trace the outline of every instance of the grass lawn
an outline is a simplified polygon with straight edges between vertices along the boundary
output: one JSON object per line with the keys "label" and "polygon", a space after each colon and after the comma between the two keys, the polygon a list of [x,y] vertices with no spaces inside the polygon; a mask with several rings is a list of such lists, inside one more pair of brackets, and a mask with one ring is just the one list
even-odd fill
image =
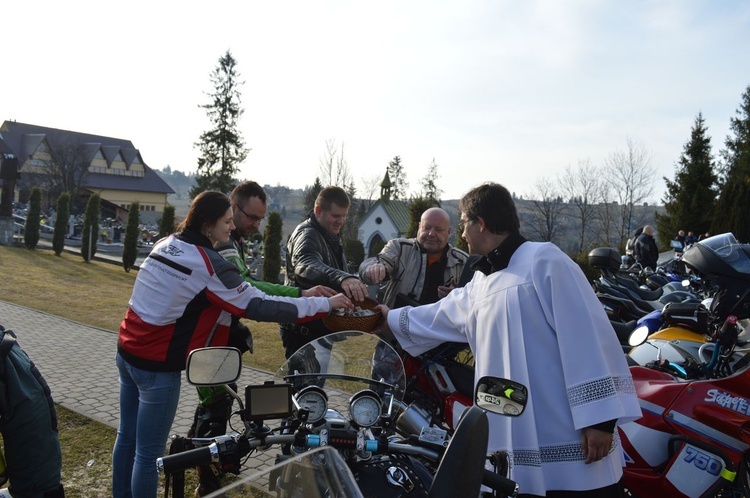
{"label": "grass lawn", "polygon": [[[80,255],[64,253],[59,257],[50,249],[29,250],[17,247],[0,246],[0,274],[4,276],[0,299],[107,330],[117,330],[127,307],[137,271],[125,272],[122,266],[100,262],[85,263]],[[63,482],[68,497],[98,497],[111,496],[111,453],[116,433],[115,429],[58,406],[60,421],[60,439],[63,455]],[[247,365],[273,372],[284,362],[283,349],[278,334],[278,325],[274,323],[260,323],[246,320],[246,324],[253,330],[255,354],[244,356],[243,361]],[[197,482],[194,473],[189,471],[186,480],[191,494]]]}

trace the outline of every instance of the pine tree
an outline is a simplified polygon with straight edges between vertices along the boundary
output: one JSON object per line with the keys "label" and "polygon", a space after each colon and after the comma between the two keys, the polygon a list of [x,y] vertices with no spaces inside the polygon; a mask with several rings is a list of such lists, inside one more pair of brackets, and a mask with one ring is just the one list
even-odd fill
{"label": "pine tree", "polygon": [[406,179],[406,173],[401,161],[400,156],[395,156],[389,163],[388,168],[388,172],[391,183],[391,199],[396,200],[407,200],[407,195],[408,183]]}
{"label": "pine tree", "polygon": [[364,244],[360,241],[356,239],[345,239],[343,242],[344,248],[344,252],[350,265],[352,271],[356,271],[355,269],[361,264],[364,259]]}
{"label": "pine tree", "polygon": [[248,151],[237,125],[244,111],[240,106],[240,94],[239,87],[243,84],[239,80],[240,75],[236,70],[236,62],[229,50],[219,60],[219,64],[212,73],[210,79],[214,89],[210,95],[212,102],[201,106],[206,112],[214,128],[203,133],[195,144],[202,154],[198,160],[198,172],[197,184],[191,191],[192,198],[204,190],[216,190],[227,193],[231,191],[237,182],[235,176],[239,170],[238,165],[247,158]]}
{"label": "pine tree", "polygon": [[315,201],[318,195],[323,189],[323,187],[319,177],[316,177],[314,184],[305,190],[304,203],[305,212],[308,213],[313,210]]}
{"label": "pine tree", "polygon": [[138,201],[132,203],[129,210],[125,234],[122,257],[123,267],[127,273],[133,266],[137,258],[138,243],[140,216],[140,206]]}
{"label": "pine tree", "polygon": [[732,135],[727,137],[725,143],[725,148],[722,152],[724,177],[721,188],[721,193],[715,210],[711,233],[715,234],[732,231],[736,238],[744,243],[750,241],[750,218],[746,212],[750,202],[750,85],[743,94],[741,104],[730,124]]}
{"label": "pine tree", "polygon": [[438,188],[437,183],[439,176],[437,171],[438,167],[434,158],[428,167],[428,170],[425,176],[421,181],[423,192],[423,196],[427,199],[435,203],[436,206],[440,207],[440,199],[442,192],[442,190]]}
{"label": "pine tree", "polygon": [[166,205],[161,218],[159,226],[159,239],[167,236],[171,234],[175,231],[175,207],[171,205]]}
{"label": "pine tree", "polygon": [[29,209],[27,215],[24,232],[24,244],[26,248],[33,249],[37,246],[40,236],[41,195],[41,190],[36,187],[32,189],[29,202]]}
{"label": "pine tree", "polygon": [[348,184],[342,185],[350,200],[350,206],[346,220],[341,232],[342,238],[345,239],[356,240],[358,237],[358,225],[361,218],[358,217],[358,212],[355,205],[356,188],[353,182]]}
{"label": "pine tree", "polygon": [[674,180],[665,179],[667,191],[663,200],[666,213],[662,215],[656,213],[656,221],[660,240],[667,241],[675,237],[679,230],[691,231],[702,234],[710,229],[713,218],[713,210],[717,194],[717,176],[711,150],[711,143],[703,117],[700,112],[695,119],[691,132],[690,140],[686,143],[679,159]]}
{"label": "pine tree", "polygon": [[406,238],[412,238],[417,236],[419,224],[420,223],[422,214],[428,209],[432,207],[438,207],[435,201],[421,196],[413,199],[409,204],[408,209],[410,216],[410,224],[406,234]]}
{"label": "pine tree", "polygon": [[53,243],[52,244],[55,255],[60,256],[64,248],[64,243],[68,228],[68,221],[70,210],[70,196],[68,193],[64,193],[59,196],[56,207],[56,218],[54,226],[53,239]]}
{"label": "pine tree", "polygon": [[278,278],[281,267],[281,247],[283,222],[278,212],[274,211],[269,214],[267,225],[265,229],[264,244],[263,277],[264,282],[278,283]]}
{"label": "pine tree", "polygon": [[92,194],[89,199],[86,208],[82,235],[81,254],[83,258],[87,263],[92,260],[96,252],[99,233],[100,195],[96,194]]}

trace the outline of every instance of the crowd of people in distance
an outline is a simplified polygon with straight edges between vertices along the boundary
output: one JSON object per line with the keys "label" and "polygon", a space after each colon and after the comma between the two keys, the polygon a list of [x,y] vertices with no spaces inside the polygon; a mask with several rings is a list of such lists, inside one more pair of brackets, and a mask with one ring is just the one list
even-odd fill
{"label": "crowd of people in distance", "polygon": [[[636,229],[632,237],[627,240],[625,248],[625,255],[622,262],[622,267],[630,267],[635,264],[639,264],[641,268],[648,268],[655,270],[657,266],[659,255],[659,250],[654,237],[655,230],[652,225],[648,225]],[[670,246],[674,251],[675,257],[679,258],[690,246],[703,239],[711,236],[709,232],[696,236],[693,231],[688,231],[686,236],[685,230],[679,230],[677,236],[670,241]]]}

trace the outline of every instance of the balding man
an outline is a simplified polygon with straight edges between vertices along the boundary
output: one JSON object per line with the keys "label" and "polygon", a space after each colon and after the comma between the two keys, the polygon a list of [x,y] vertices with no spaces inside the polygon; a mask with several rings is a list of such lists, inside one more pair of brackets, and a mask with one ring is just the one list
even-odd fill
{"label": "balding man", "polygon": [[634,246],[635,260],[644,268],[649,268],[656,270],[659,255],[659,251],[654,238],[654,229],[651,225],[646,225],[641,233],[636,240]]}
{"label": "balding man", "polygon": [[435,207],[425,211],[420,220],[417,237],[413,239],[401,238],[390,240],[377,256],[367,259],[360,265],[359,276],[367,284],[379,284],[389,277],[382,298],[382,303],[390,307],[400,307],[407,305],[434,303],[446,295],[456,286],[469,257],[467,253],[448,244],[451,229],[449,216],[445,210]]}

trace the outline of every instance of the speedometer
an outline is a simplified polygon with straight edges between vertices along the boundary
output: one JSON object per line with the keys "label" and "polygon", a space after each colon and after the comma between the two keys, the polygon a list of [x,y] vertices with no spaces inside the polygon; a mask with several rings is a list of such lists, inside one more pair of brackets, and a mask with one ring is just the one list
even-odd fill
{"label": "speedometer", "polygon": [[373,425],[379,420],[381,412],[381,401],[378,395],[373,391],[368,389],[359,392],[350,399],[349,410],[351,418],[355,423],[361,427],[369,427]]}
{"label": "speedometer", "polygon": [[309,410],[308,423],[314,423],[319,421],[324,418],[327,410],[327,395],[319,386],[307,386],[298,393],[295,398],[301,408],[306,408]]}

